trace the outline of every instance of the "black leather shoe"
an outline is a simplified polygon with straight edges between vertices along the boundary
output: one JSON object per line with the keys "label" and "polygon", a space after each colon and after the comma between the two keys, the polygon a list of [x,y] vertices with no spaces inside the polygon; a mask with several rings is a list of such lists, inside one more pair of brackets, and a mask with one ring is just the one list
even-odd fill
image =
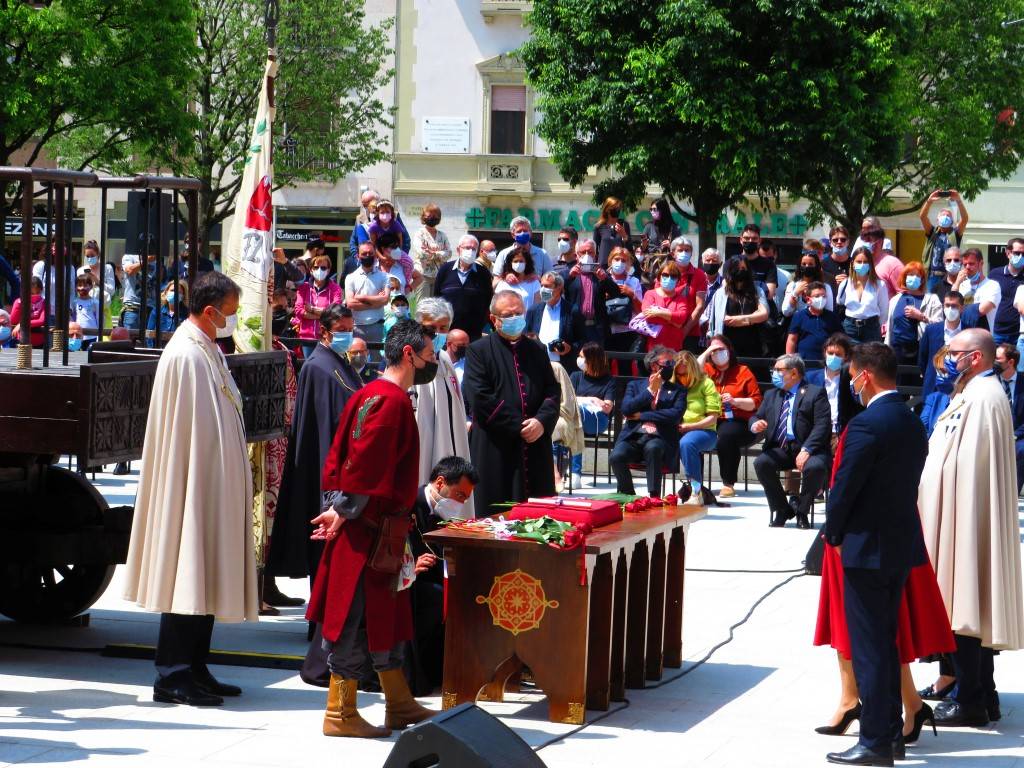
{"label": "black leather shoe", "polygon": [[786,512],[775,512],[773,517],[770,523],[770,527],[784,527],[789,517]]}
{"label": "black leather shoe", "polygon": [[265,577],[263,596],[263,601],[270,606],[279,607],[297,607],[306,604],[304,599],[296,597],[290,597],[281,593],[274,580],[273,577]]}
{"label": "black leather shoe", "polygon": [[934,722],[938,725],[950,727],[982,727],[988,724],[989,719],[985,704],[978,703],[971,705],[964,705],[952,699],[947,699],[937,704],[934,710]]}
{"label": "black leather shoe", "polygon": [[997,692],[993,691],[987,698],[986,703],[986,708],[989,720],[993,722],[998,722],[1001,718],[1001,713],[999,697]]}
{"label": "black leather shoe", "polygon": [[906,753],[904,737],[900,735],[893,740],[892,745],[892,751],[894,760],[902,760],[906,759]]}
{"label": "black leather shoe", "polygon": [[858,744],[842,752],[835,752],[826,754],[826,760],[831,763],[850,765],[873,766],[885,766],[890,767],[894,765],[892,754],[881,754],[873,751],[864,746]]}
{"label": "black leather shoe", "polygon": [[918,694],[922,699],[929,700],[941,701],[947,698],[952,692],[956,685],[956,681],[943,688],[936,690],[934,684],[930,684],[925,688],[918,691]]}
{"label": "black leather shoe", "polygon": [[816,727],[814,732],[824,735],[844,735],[854,721],[859,720],[862,711],[861,704],[858,702],[854,707],[844,712],[840,722],[836,725],[828,725]]}
{"label": "black leather shoe", "polygon": [[197,684],[189,670],[183,670],[158,679],[154,685],[153,698],[155,702],[165,703],[182,704],[193,706],[219,706],[223,704],[223,698],[202,688]]}
{"label": "black leather shoe", "polygon": [[807,515],[797,513],[796,518],[796,525],[798,529],[802,529],[806,530],[811,528]]}
{"label": "black leather shoe", "polygon": [[117,476],[126,475],[130,474],[129,466],[127,462],[117,462],[112,474]]}
{"label": "black leather shoe", "polygon": [[242,691],[240,687],[229,684],[222,683],[216,680],[205,665],[202,665],[192,668],[192,674],[196,685],[202,690],[219,697],[228,696],[237,696],[241,695]]}

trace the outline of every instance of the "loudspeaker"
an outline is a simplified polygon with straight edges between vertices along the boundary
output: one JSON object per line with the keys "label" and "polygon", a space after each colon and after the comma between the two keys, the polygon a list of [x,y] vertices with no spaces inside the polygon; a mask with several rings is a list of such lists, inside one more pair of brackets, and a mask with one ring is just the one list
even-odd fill
{"label": "loudspeaker", "polygon": [[467,703],[445,711],[402,732],[383,768],[544,768],[544,763],[526,743],[507,726],[475,705]]}
{"label": "loudspeaker", "polygon": [[127,210],[125,253],[141,255],[145,249],[146,228],[148,219],[150,250],[157,253],[162,258],[168,258],[172,233],[171,213],[172,209],[172,195],[166,193],[150,192],[148,203],[146,192],[130,191],[128,195]]}
{"label": "loudspeaker", "polygon": [[820,534],[815,536],[810,547],[805,556],[804,566],[806,575],[821,575],[825,543]]}

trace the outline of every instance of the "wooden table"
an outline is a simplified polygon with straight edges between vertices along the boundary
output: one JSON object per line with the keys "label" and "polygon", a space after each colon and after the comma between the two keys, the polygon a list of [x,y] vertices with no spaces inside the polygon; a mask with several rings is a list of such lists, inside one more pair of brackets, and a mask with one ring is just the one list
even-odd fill
{"label": "wooden table", "polygon": [[443,547],[447,566],[448,588],[442,704],[445,709],[476,700],[501,701],[505,692],[517,686],[520,670],[526,665],[548,698],[550,721],[577,724],[584,722],[585,708],[607,710],[611,701],[624,700],[626,688],[643,688],[647,680],[660,680],[664,668],[682,665],[682,618],[686,536],[690,524],[706,515],[705,507],[687,504],[625,515],[622,521],[594,530],[583,549],[564,551],[533,542],[495,539],[490,533],[464,529],[442,529],[425,535],[432,545]]}

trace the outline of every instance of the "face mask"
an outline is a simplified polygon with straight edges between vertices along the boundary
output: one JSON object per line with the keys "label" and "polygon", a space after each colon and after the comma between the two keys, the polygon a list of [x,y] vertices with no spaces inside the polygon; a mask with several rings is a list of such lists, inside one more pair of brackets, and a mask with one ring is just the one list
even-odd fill
{"label": "face mask", "polygon": [[531,240],[531,234],[528,232],[520,232],[514,236],[514,240],[517,245],[523,246],[529,244]]}
{"label": "face mask", "polygon": [[785,382],[783,373],[779,371],[773,370],[771,376],[772,383],[774,387],[781,390],[785,388]]}
{"label": "face mask", "polygon": [[553,289],[545,287],[541,287],[539,291],[540,299],[545,303],[549,301],[554,297],[554,293]]}
{"label": "face mask", "polygon": [[580,265],[590,265],[594,264],[594,255],[587,253],[580,256]]}
{"label": "face mask", "polygon": [[754,242],[749,242],[745,243],[740,244],[745,255],[751,255],[757,252],[758,248],[758,243]]}
{"label": "face mask", "polygon": [[675,257],[676,262],[682,267],[685,267],[689,265],[692,257],[692,253],[684,251],[676,254]]}
{"label": "face mask", "polygon": [[617,275],[621,275],[625,273],[627,268],[626,263],[620,260],[612,261],[611,269],[613,273]]}
{"label": "face mask", "polygon": [[448,497],[441,497],[436,502],[434,508],[434,513],[443,520],[450,520],[464,517],[464,503],[456,501]]}
{"label": "face mask", "polygon": [[341,355],[346,353],[352,343],[354,336],[353,332],[333,332],[330,347],[333,351]]}
{"label": "face mask", "polygon": [[433,347],[435,354],[439,354],[446,344],[447,333],[437,332],[433,339]]}
{"label": "face mask", "polygon": [[386,212],[382,213],[378,213],[377,217],[380,222],[385,225],[390,222],[391,218],[391,214]]}
{"label": "face mask", "polygon": [[0,326],[0,343],[5,342],[11,338],[12,333],[12,329],[8,326]]}
{"label": "face mask", "polygon": [[88,265],[93,266],[97,265],[100,259],[96,256],[89,256],[86,261]]}
{"label": "face mask", "polygon": [[850,389],[851,393],[858,403],[863,406],[866,405],[863,400],[864,386],[859,393],[856,389],[856,382],[860,379],[863,374],[863,372],[850,381]]}
{"label": "face mask", "polygon": [[364,353],[350,353],[348,356],[350,364],[358,372],[362,370],[366,366],[367,360],[367,355]]}
{"label": "face mask", "polygon": [[660,283],[663,290],[667,292],[671,292],[675,290],[676,284],[676,278],[663,276],[660,279]]}
{"label": "face mask", "polygon": [[712,360],[717,365],[725,365],[729,360],[729,354],[728,350],[722,349],[720,350],[715,350],[712,354]]}
{"label": "face mask", "polygon": [[457,346],[449,348],[449,355],[453,362],[457,362],[461,360],[465,357],[466,351],[466,347],[462,346]]}
{"label": "face mask", "polygon": [[499,320],[500,329],[503,335],[510,338],[515,339],[519,337],[525,329],[526,323],[525,315],[514,315]]}
{"label": "face mask", "polygon": [[525,274],[526,266],[525,262],[512,262],[512,270],[518,274]]}
{"label": "face mask", "polygon": [[866,262],[862,262],[854,265],[853,269],[856,275],[863,277],[869,273],[870,269],[870,264]]}
{"label": "face mask", "polygon": [[834,372],[840,370],[843,364],[843,360],[840,356],[830,353],[826,353],[826,366],[829,370]]}
{"label": "face mask", "polygon": [[459,253],[460,262],[465,266],[472,264],[476,258],[476,250],[472,249],[464,249]]}
{"label": "face mask", "polygon": [[275,311],[272,316],[272,335],[279,336],[288,328],[289,322],[289,314],[286,309],[282,311]]}
{"label": "face mask", "polygon": [[328,270],[323,268],[313,269],[313,275],[316,280],[322,281],[326,279],[328,275]]}
{"label": "face mask", "polygon": [[944,307],[943,312],[945,319],[949,322],[955,322],[959,320],[961,313],[959,307]]}
{"label": "face mask", "polygon": [[849,250],[848,246],[833,246],[832,252],[833,256],[845,256]]}
{"label": "face mask", "polygon": [[68,338],[68,350],[72,352],[76,352],[81,350],[83,342],[83,339],[79,338]]}
{"label": "face mask", "polygon": [[1011,252],[1009,260],[1010,265],[1015,269],[1018,269],[1024,266],[1024,253],[1015,253]]}
{"label": "face mask", "polygon": [[949,378],[954,379],[959,376],[960,372],[956,358],[951,354],[947,354],[943,361],[944,365],[944,371]]}
{"label": "face mask", "polygon": [[436,376],[438,368],[438,362],[428,362],[424,361],[424,366],[415,369],[413,381],[414,385],[425,385],[431,383]]}
{"label": "face mask", "polygon": [[369,255],[371,256],[361,256],[359,259],[360,265],[365,269],[369,269],[373,267],[375,260],[375,256]]}
{"label": "face mask", "polygon": [[581,371],[585,371],[585,358],[581,357],[576,358],[576,364],[577,368]]}
{"label": "face mask", "polygon": [[720,270],[722,265],[719,263],[706,263],[702,265],[702,269],[708,276],[712,276],[717,275]]}
{"label": "face mask", "polygon": [[652,221],[659,221],[661,217],[661,212],[656,209],[650,211]]}
{"label": "face mask", "polygon": [[557,248],[559,253],[564,255],[569,251],[571,246],[571,242],[567,240],[559,240],[557,243]]}
{"label": "face mask", "polygon": [[431,227],[435,227],[440,223],[440,218],[435,216],[431,216],[424,219],[424,225]]}
{"label": "face mask", "polygon": [[953,218],[947,215],[939,216],[938,225],[943,228],[951,228],[953,225]]}
{"label": "face mask", "polygon": [[674,372],[671,360],[662,365],[660,372],[661,379],[666,383],[670,381]]}
{"label": "face mask", "polygon": [[822,296],[812,297],[810,302],[811,306],[816,310],[820,311],[824,309],[826,305],[826,297]]}
{"label": "face mask", "polygon": [[217,328],[216,333],[216,338],[227,338],[232,336],[237,326],[237,314],[233,314],[230,316],[224,316],[221,312],[221,316],[224,317],[226,323],[223,328]]}
{"label": "face mask", "polygon": [[946,264],[946,270],[948,274],[954,276],[958,274],[961,268],[961,262],[953,261]]}
{"label": "face mask", "polygon": [[916,275],[909,275],[906,279],[906,286],[908,290],[914,291],[921,287],[921,278]]}
{"label": "face mask", "polygon": [[407,319],[409,316],[409,308],[406,306],[393,306],[393,312],[394,316],[400,320],[403,319]]}

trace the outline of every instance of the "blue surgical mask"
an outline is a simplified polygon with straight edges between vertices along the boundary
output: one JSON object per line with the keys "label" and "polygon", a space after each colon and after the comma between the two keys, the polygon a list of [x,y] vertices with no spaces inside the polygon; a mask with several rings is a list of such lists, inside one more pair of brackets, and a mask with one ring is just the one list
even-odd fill
{"label": "blue surgical mask", "polygon": [[863,371],[850,381],[850,389],[851,393],[858,403],[863,406],[866,405],[863,401],[863,393],[864,389],[863,387],[859,393],[856,389],[856,383],[863,375]]}
{"label": "blue surgical mask", "polygon": [[863,262],[854,264],[853,270],[858,276],[863,277],[869,273],[871,266],[868,262]]}
{"label": "blue surgical mask", "polygon": [[660,283],[663,290],[667,292],[671,292],[675,290],[677,282],[676,278],[672,277],[668,277],[662,276],[660,279]]}
{"label": "blue surgical mask", "polygon": [[906,285],[907,289],[913,291],[918,289],[921,285],[921,278],[917,275],[909,275],[906,279]]}
{"label": "blue surgical mask", "polygon": [[620,260],[616,260],[612,262],[611,267],[612,272],[617,275],[621,275],[625,273],[627,269],[626,263]]}
{"label": "blue surgical mask", "polygon": [[83,341],[81,338],[68,338],[68,350],[72,352],[76,352],[81,350]]}
{"label": "blue surgical mask", "polygon": [[953,225],[953,218],[947,215],[943,215],[938,218],[938,225],[943,228],[951,228]]}
{"label": "blue surgical mask", "polygon": [[676,254],[675,257],[676,262],[682,267],[685,267],[689,265],[692,257],[692,253],[685,251],[683,251]]}
{"label": "blue surgical mask", "polygon": [[555,291],[551,288],[546,287],[542,287],[539,291],[540,300],[546,303],[552,299]]}
{"label": "blue surgical mask", "polygon": [[4,326],[0,326],[0,343],[3,343],[7,341],[11,338],[12,332],[11,327],[6,325]]}
{"label": "blue surgical mask", "polygon": [[1011,252],[1009,260],[1010,265],[1015,269],[1020,269],[1024,264],[1024,253],[1016,254]]}
{"label": "blue surgical mask", "polygon": [[408,319],[410,311],[408,306],[394,306],[393,309],[394,316],[398,319]]}
{"label": "blue surgical mask", "polygon": [[961,268],[961,262],[957,261],[953,261],[946,264],[946,270],[948,274],[954,276],[958,274]]}
{"label": "blue surgical mask", "polygon": [[506,336],[514,339],[519,337],[525,329],[526,325],[526,320],[525,315],[514,315],[499,320],[500,328],[501,332]]}
{"label": "blue surgical mask", "polygon": [[526,245],[530,243],[531,239],[531,234],[528,232],[520,232],[514,236],[515,242],[519,245]]}
{"label": "blue surgical mask", "polygon": [[832,254],[836,256],[843,256],[847,254],[849,249],[848,246],[833,246]]}
{"label": "blue surgical mask", "polygon": [[843,360],[840,356],[827,352],[825,362],[826,362],[826,366],[829,370],[834,372],[840,370],[843,364]]}
{"label": "blue surgical mask", "polygon": [[332,350],[340,355],[347,352],[353,340],[354,336],[353,332],[333,332],[330,347]]}
{"label": "blue surgical mask", "polygon": [[100,259],[96,256],[89,256],[86,260],[88,265],[93,266],[97,265]]}
{"label": "blue surgical mask", "polygon": [[780,390],[784,390],[785,388],[784,374],[781,371],[773,370],[771,374],[771,378],[773,386]]}
{"label": "blue surgical mask", "polygon": [[433,341],[433,347],[435,354],[439,354],[445,346],[447,337],[447,333],[440,332],[436,332]]}

